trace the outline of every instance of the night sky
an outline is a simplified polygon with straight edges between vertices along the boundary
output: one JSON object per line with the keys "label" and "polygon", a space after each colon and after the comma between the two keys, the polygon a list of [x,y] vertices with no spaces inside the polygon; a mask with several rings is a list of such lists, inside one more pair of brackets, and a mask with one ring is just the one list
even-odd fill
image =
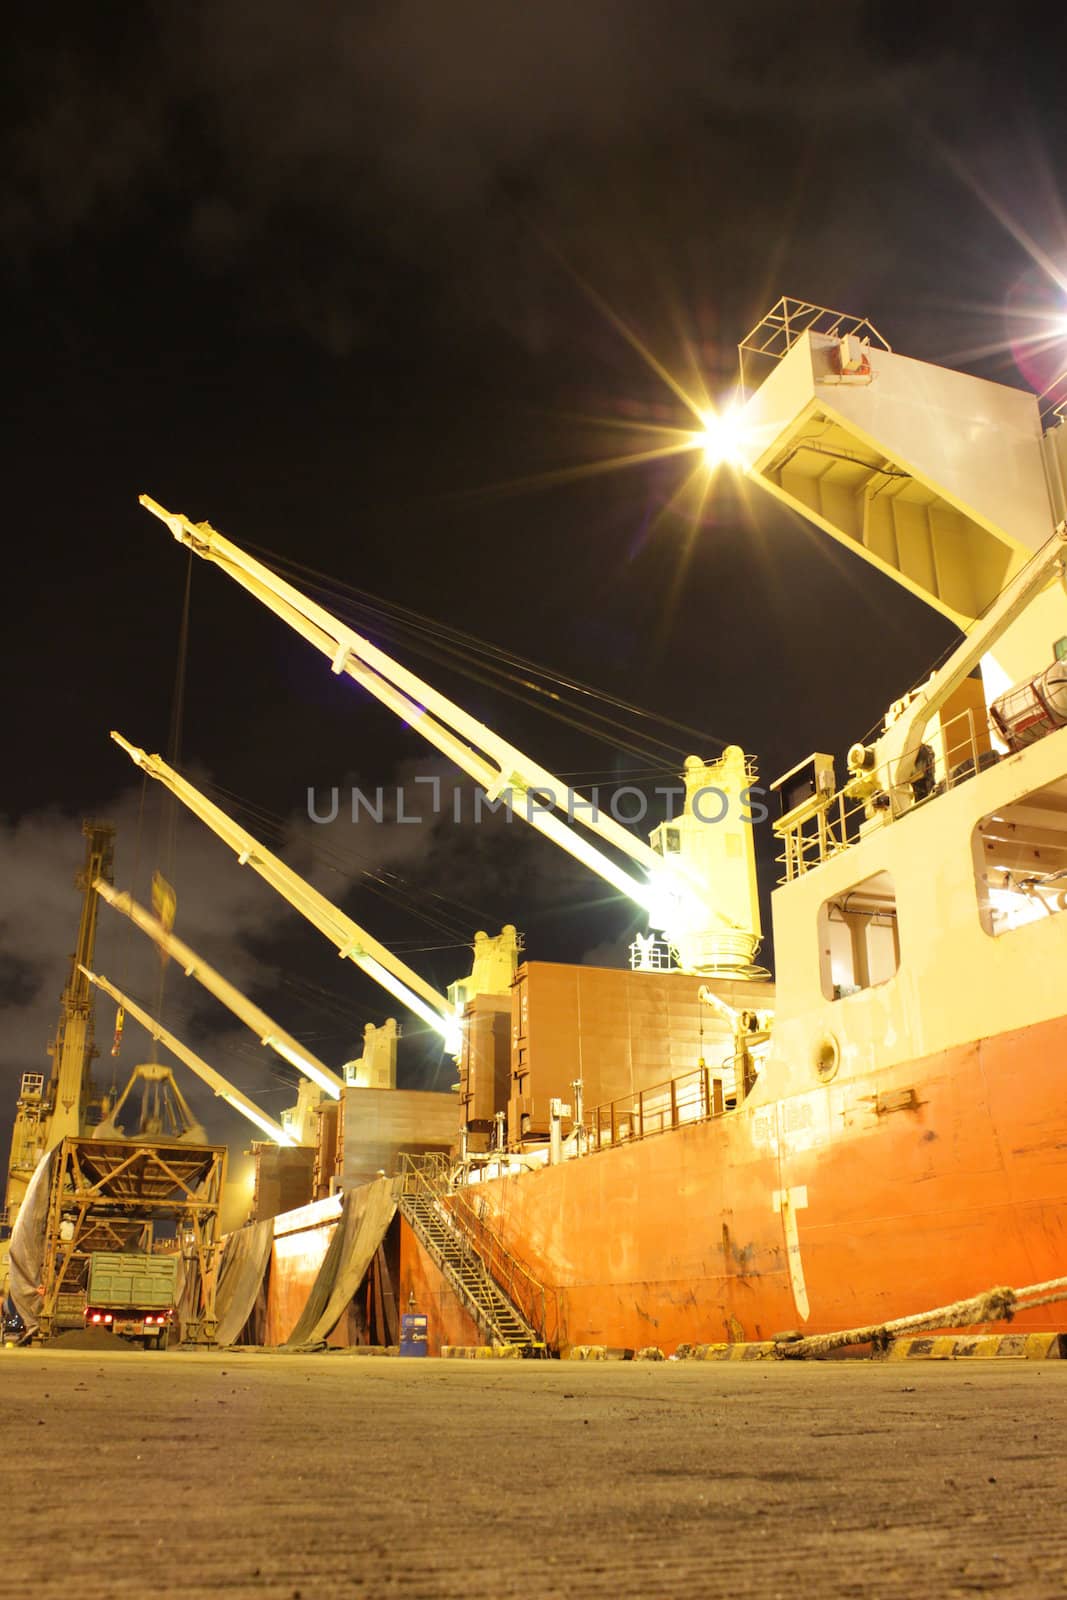
{"label": "night sky", "polygon": [[[623,961],[633,910],[521,829],[313,827],[306,818],[307,786],[390,784],[448,770],[430,750],[213,567],[192,564],[186,671],[178,670],[189,557],[136,502],[143,491],[246,544],[401,605],[699,730],[705,757],[734,740],[754,753],[768,782],[815,748],[839,754],[952,642],[946,622],[809,527],[720,480],[695,525],[677,491],[694,466],[688,457],[586,475],[579,469],[643,444],[633,425],[687,427],[684,408],[618,324],[684,383],[696,367],[714,396],[734,386],[737,340],[783,292],[869,317],[896,350],[1040,390],[1067,355],[1027,342],[1066,303],[1061,32],[1033,26],[1027,10],[920,4],[711,5],[693,0],[294,4],[147,4],[126,15],[66,4],[36,7],[9,42],[4,147],[6,710],[0,826],[0,1107],[13,1107],[19,1073],[42,1069],[77,924],[81,818],[92,813],[119,824],[116,882],[145,898],[152,867],[165,865],[178,891],[178,931],[334,1066],[357,1054],[363,1024],[396,1009],[188,817],[177,824],[106,736],[112,727],[230,797],[224,804],[442,987],[467,969],[462,939],[513,920],[537,959]],[[398,646],[398,654],[555,771],[625,780],[634,757]],[[163,1018],[273,1113],[292,1099],[291,1076],[180,975],[167,974]],[[158,981],[154,952],[103,908],[97,968],[151,1003]],[[401,1084],[445,1088],[451,1067],[413,1023],[401,1048]],[[123,1079],[149,1048],[131,1023],[119,1064],[108,1055],[114,1008],[100,1001],[98,1077]],[[212,1134],[244,1143],[244,1126],[180,1076]],[[384,867],[405,880],[386,898],[362,874]]]}

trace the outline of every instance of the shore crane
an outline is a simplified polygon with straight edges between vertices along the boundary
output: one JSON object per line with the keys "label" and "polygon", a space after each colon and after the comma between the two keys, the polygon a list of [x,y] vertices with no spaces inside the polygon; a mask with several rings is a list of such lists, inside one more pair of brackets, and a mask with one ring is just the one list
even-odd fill
{"label": "shore crane", "polygon": [[[149,755],[114,732],[110,735],[141,769],[164,785],[235,853],[240,864],[249,866],[336,947],[341,958],[350,960],[442,1037],[449,1052],[457,1056],[460,1046],[460,1022],[457,1006],[278,858],[157,755]],[[483,935],[476,941],[475,971],[500,969],[497,992],[506,992],[514,972],[517,935],[509,924],[495,940]],[[485,949],[488,945],[498,957],[495,962]]]}
{"label": "shore crane", "polygon": [[99,882],[107,881],[112,870],[115,830],[112,825],[87,819],[81,828],[86,841],[84,863],[75,880],[82,895],[77,941],[69,976],[63,990],[57,1029],[47,1049],[53,1065],[46,1083],[44,1072],[23,1072],[11,1140],[0,1225],[0,1289],[6,1277],[7,1232],[13,1225],[40,1157],[65,1137],[85,1134],[99,1113],[103,1097],[92,1084],[92,1063],[97,1054],[94,1042],[94,991],[81,970],[93,960],[96,938]]}
{"label": "shore crane", "polygon": [[[708,763],[693,755],[685,763],[685,809],[654,830],[648,843],[468,712],[206,523],[170,512],[146,494],[139,499],[192,552],[216,564],[328,658],[334,674],[346,673],[479,784],[493,803],[507,797],[512,811],[646,912],[652,929],[662,933],[684,971],[753,977],[761,933],[750,798],[756,776],[740,747],[728,746],[720,760]],[[623,867],[600,847],[609,845],[629,859]]]}

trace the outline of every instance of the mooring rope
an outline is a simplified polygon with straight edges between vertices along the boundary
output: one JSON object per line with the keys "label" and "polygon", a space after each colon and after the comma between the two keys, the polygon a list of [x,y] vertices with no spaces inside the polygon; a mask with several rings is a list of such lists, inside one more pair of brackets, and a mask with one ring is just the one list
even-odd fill
{"label": "mooring rope", "polygon": [[875,1325],[869,1325],[828,1334],[776,1341],[776,1354],[787,1360],[823,1355],[846,1346],[870,1343],[877,1348],[885,1348],[893,1338],[905,1334],[991,1322],[1011,1321],[1017,1312],[1067,1299],[1067,1276],[1022,1288],[995,1287],[973,1297],[931,1310]]}

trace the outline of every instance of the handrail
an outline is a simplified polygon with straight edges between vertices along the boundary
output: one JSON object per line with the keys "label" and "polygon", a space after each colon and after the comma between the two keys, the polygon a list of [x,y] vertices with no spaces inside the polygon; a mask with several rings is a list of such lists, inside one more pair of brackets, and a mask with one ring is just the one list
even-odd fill
{"label": "handrail", "polygon": [[[775,830],[784,848],[775,861],[784,869],[778,884],[788,883],[852,847],[860,837],[866,802],[863,798],[851,798],[844,787],[798,821],[787,826],[778,823]],[[910,809],[915,810],[974,776],[990,758],[987,725],[976,721],[973,709],[967,708],[941,726],[942,747],[950,759],[945,760],[943,776]],[[889,767],[883,766],[868,776],[872,779],[877,775],[883,790],[888,791],[892,781]],[[909,753],[917,755],[925,747],[921,744]]]}
{"label": "handrail", "polygon": [[[462,1189],[454,1189],[447,1197],[446,1203],[491,1276],[547,1346],[558,1343],[559,1322],[557,1296],[542,1284],[508,1248]],[[549,1309],[553,1312],[550,1323]]]}
{"label": "handrail", "polygon": [[523,1316],[528,1324],[546,1345],[556,1345],[559,1328],[558,1299],[554,1292],[546,1289],[502,1241],[463,1190],[452,1187],[450,1162],[440,1151],[415,1156],[404,1151],[401,1155],[402,1193],[422,1194],[434,1201],[480,1261],[485,1271]]}
{"label": "handrail", "polygon": [[[724,1114],[726,1108],[723,1078],[714,1074],[710,1067],[701,1065],[690,1072],[598,1105],[586,1114],[585,1123],[592,1150],[597,1151],[617,1144],[631,1142],[693,1122],[703,1121]],[[739,1083],[738,1094],[744,1092]]]}

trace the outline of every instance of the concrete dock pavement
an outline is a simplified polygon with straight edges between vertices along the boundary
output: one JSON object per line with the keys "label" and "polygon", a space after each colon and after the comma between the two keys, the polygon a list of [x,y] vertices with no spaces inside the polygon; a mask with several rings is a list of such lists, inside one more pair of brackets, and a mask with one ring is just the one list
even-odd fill
{"label": "concrete dock pavement", "polygon": [[563,1597],[880,1597],[1007,1595],[1058,1598],[1067,1593],[1067,1466],[1062,1443],[1067,1415],[1067,1362],[584,1363],[403,1360],[341,1352],[313,1355],[1,1350],[0,1355],[0,1595],[40,1600],[223,1596],[283,1600],[396,1597],[414,1600],[559,1600]]}

